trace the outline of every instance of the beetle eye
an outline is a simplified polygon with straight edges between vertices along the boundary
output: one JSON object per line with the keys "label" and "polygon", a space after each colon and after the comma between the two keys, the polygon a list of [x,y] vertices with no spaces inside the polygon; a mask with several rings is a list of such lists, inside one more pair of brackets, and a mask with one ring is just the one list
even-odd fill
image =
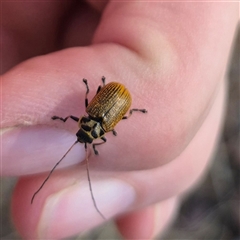
{"label": "beetle eye", "polygon": [[86,123],[91,121],[92,120],[87,117],[82,117],[81,119],[81,123]]}
{"label": "beetle eye", "polygon": [[91,134],[95,139],[99,137],[96,131],[94,129],[93,131],[92,129]]}
{"label": "beetle eye", "polygon": [[82,129],[88,132],[91,130],[91,126],[90,128],[88,125],[81,125]]}
{"label": "beetle eye", "polygon": [[104,131],[100,128],[100,136],[104,135]]}

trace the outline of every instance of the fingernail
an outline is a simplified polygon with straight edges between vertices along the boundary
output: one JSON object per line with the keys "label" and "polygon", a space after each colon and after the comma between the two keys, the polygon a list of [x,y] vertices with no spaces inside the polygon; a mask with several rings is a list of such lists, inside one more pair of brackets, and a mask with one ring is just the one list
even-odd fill
{"label": "fingernail", "polygon": [[[104,221],[94,207],[87,181],[83,184],[78,184],[70,187],[52,195],[47,198],[39,224],[38,231],[38,236],[42,239],[58,239],[71,236],[90,229],[98,225]],[[130,185],[122,181],[114,179],[108,179],[110,180],[96,182],[92,182],[93,192],[97,205],[102,214],[108,219],[117,214],[125,211],[134,202],[136,194],[134,188]]]}
{"label": "fingernail", "polygon": [[[63,155],[76,140],[76,136],[68,131],[44,126],[34,126],[30,127],[13,128],[3,132],[0,141],[2,148],[1,157],[2,155],[2,168],[1,170],[3,174],[8,176],[15,175],[23,175],[36,173],[49,170]],[[80,161],[85,159],[85,153],[83,145],[79,143],[73,148],[66,158],[66,160],[62,162],[60,168],[66,166],[77,163]]]}

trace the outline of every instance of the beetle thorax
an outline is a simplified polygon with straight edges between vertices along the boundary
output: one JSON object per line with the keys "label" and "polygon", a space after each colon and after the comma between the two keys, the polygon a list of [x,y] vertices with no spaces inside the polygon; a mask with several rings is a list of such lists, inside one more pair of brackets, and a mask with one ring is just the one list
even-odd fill
{"label": "beetle thorax", "polygon": [[89,116],[88,117],[84,116],[79,120],[79,128],[80,128],[76,135],[78,139],[79,142],[84,143],[92,143],[93,140],[97,139],[102,137],[105,133],[101,125],[101,120],[99,119],[94,119]]}

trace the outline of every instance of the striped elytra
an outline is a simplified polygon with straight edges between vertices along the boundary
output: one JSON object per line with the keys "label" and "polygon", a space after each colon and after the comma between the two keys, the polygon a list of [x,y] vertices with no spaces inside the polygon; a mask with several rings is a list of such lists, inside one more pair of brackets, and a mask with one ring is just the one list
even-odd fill
{"label": "striped elytra", "polygon": [[91,117],[96,118],[102,118],[102,127],[106,133],[107,132],[113,130],[116,125],[124,116],[129,109],[132,101],[130,93],[125,86],[119,83],[115,82],[111,82],[104,86],[95,96],[89,104],[86,109],[86,111]]}

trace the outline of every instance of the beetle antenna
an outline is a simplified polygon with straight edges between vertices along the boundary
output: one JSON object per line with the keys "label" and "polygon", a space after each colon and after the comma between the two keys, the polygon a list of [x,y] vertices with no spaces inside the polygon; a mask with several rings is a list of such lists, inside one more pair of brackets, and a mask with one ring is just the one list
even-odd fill
{"label": "beetle antenna", "polygon": [[48,180],[55,169],[65,157],[71,150],[74,146],[74,145],[78,143],[78,140],[74,142],[74,143],[67,151],[63,156],[55,165],[49,173],[45,180],[44,180],[42,184],[39,188],[33,195],[31,200],[31,204],[32,204],[36,195],[43,187]]}
{"label": "beetle antenna", "polygon": [[106,219],[106,218],[101,212],[98,208],[94,197],[91,183],[89,170],[89,166],[88,153],[87,143],[85,143],[86,159],[86,163],[87,175],[89,184],[89,188],[90,190],[91,196],[94,206],[96,210],[105,221]]}

